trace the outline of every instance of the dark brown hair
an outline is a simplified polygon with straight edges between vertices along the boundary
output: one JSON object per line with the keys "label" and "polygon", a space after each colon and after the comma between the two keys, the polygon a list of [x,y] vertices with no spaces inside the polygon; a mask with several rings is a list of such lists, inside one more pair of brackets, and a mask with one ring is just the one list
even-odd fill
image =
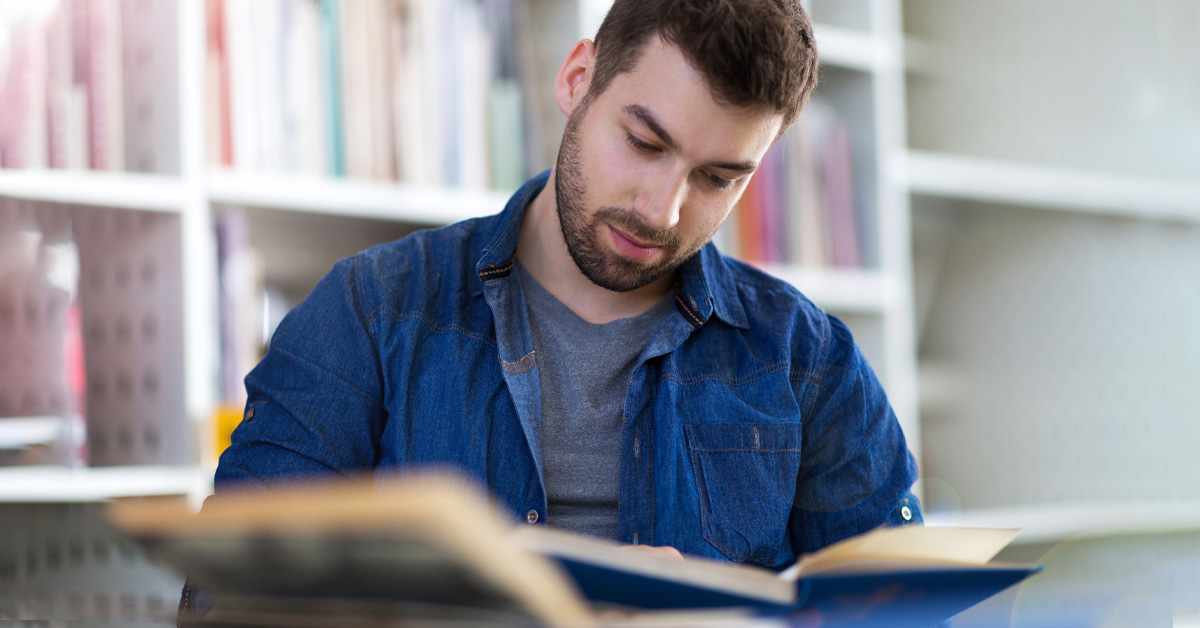
{"label": "dark brown hair", "polygon": [[642,55],[649,38],[656,35],[679,48],[690,63],[705,79],[717,100],[738,107],[758,105],[783,115],[782,133],[798,116],[817,83],[818,58],[811,23],[797,0],[615,0],[595,38],[596,58],[586,102],[602,93],[616,76],[632,70]]}

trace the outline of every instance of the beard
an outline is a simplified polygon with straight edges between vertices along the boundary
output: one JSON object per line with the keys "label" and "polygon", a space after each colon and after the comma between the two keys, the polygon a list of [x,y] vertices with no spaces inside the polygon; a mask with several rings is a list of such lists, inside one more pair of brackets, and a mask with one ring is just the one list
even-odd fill
{"label": "beard", "polygon": [[[586,107],[569,117],[560,147],[555,170],[555,194],[560,228],[570,256],[583,275],[595,285],[616,292],[629,292],[650,284],[674,271],[706,243],[712,234],[687,248],[681,235],[674,229],[653,229],[631,208],[607,206],[598,209],[589,217],[584,205],[587,194],[587,185],[579,147],[579,129]],[[661,247],[658,259],[646,262],[631,259],[615,252],[606,244],[608,224],[645,242]]]}

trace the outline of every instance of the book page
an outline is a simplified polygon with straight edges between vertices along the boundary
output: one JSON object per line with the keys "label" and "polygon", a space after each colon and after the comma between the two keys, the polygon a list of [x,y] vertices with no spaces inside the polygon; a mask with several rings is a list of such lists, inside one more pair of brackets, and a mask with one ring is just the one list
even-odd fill
{"label": "book page", "polygon": [[550,528],[529,526],[514,528],[511,536],[516,546],[538,555],[566,561],[572,561],[606,569],[616,573],[633,574],[710,590],[729,593],[751,599],[782,604],[789,604],[796,597],[793,583],[779,580],[775,572],[757,566],[728,563],[690,555],[681,560],[638,551],[636,547]]}
{"label": "book page", "polygon": [[813,554],[801,557],[797,564],[780,574],[783,578],[795,578],[801,575],[834,569],[853,564],[855,571],[870,569],[873,564],[895,569],[897,565],[984,565],[1014,539],[1019,530],[1011,529],[953,527],[904,526],[891,528],[882,528],[839,542]]}

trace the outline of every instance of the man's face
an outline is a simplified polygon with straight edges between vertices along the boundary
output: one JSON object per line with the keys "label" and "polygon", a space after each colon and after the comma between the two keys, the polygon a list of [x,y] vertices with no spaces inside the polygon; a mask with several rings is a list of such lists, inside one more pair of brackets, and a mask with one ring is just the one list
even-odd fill
{"label": "man's face", "polygon": [[728,215],[762,157],[778,133],[782,116],[764,109],[734,107],[716,102],[704,79],[675,47],[652,37],[634,70],[615,77],[605,91],[584,107],[576,107],[569,116],[556,165],[555,191],[560,223],[568,251],[583,274],[594,283],[609,290],[624,292],[643,287],[670,273],[708,242]]}

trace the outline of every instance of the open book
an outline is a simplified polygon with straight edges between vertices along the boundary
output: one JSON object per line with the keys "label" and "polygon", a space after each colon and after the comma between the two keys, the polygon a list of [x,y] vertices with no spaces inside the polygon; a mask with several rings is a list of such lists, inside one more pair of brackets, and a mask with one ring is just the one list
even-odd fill
{"label": "open book", "polygon": [[196,625],[299,625],[320,617],[340,625],[377,625],[378,617],[398,616],[496,623],[578,626],[594,624],[598,611],[616,607],[671,612],[738,608],[759,616],[785,616],[795,612],[820,613],[822,626],[853,625],[885,618],[891,626],[932,625],[1013,584],[1033,572],[1035,567],[987,563],[1016,535],[1013,530],[908,527],[878,530],[834,545],[800,560],[784,573],[696,558],[677,560],[540,526],[514,526],[479,490],[454,477],[430,474],[379,481],[309,485],[261,493],[223,494],[194,515],[182,502],[158,500],[118,501],[109,508],[112,522],[212,595],[213,611]]}

